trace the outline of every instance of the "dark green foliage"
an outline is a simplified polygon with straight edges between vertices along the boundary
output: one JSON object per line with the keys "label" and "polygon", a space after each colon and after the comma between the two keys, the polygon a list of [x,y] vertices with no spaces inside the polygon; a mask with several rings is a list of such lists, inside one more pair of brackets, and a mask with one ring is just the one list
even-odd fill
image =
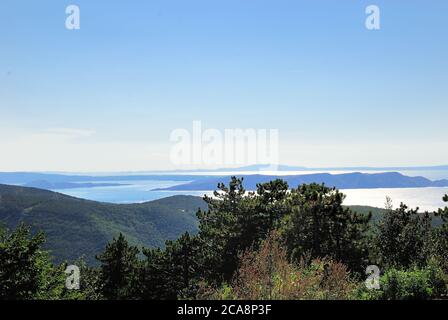
{"label": "dark green foliage", "polygon": [[446,282],[446,276],[440,268],[432,265],[429,265],[423,268],[416,267],[405,270],[392,268],[387,270],[380,278],[380,290],[368,290],[364,288],[357,292],[357,297],[362,299],[383,300],[424,300],[440,298],[445,295],[447,291]]}
{"label": "dark green foliage", "polygon": [[165,254],[171,263],[169,272],[172,276],[168,278],[170,287],[174,289],[178,294],[189,298],[195,291],[195,287],[200,279],[199,278],[202,266],[200,259],[201,245],[199,238],[195,236],[191,237],[188,233],[186,233],[176,241],[170,241],[166,243]]}
{"label": "dark green foliage", "polygon": [[176,241],[167,241],[165,250],[155,249],[143,250],[146,257],[144,267],[143,296],[147,298],[172,299],[176,299],[181,296],[186,297],[190,297],[194,296],[198,282],[201,268],[203,268],[199,260],[201,248],[198,237],[186,233]]}
{"label": "dark green foliage", "polygon": [[205,267],[208,268],[209,277],[218,281],[220,280],[223,274],[226,278],[231,277],[236,267],[236,255],[240,247],[238,239],[241,237],[241,229],[239,223],[241,217],[245,215],[248,201],[244,196],[245,190],[242,184],[242,180],[233,177],[228,187],[223,184],[218,184],[218,191],[214,191],[215,198],[209,197],[204,198],[208,205],[208,210],[204,211],[200,210],[197,215],[200,222],[199,227],[199,234],[204,246],[204,253]]}
{"label": "dark green foliage", "polygon": [[421,300],[426,299],[430,299],[438,297],[440,293],[440,287],[444,286],[443,280],[437,277],[434,270],[423,270],[399,271],[391,268],[381,279],[380,282],[382,288],[380,294],[380,299],[394,300],[411,299],[417,299]]}
{"label": "dark green foliage", "polygon": [[[194,299],[205,295],[203,290],[209,288],[227,288],[226,283],[235,283],[235,277],[267,280],[265,289],[259,287],[257,280],[250,285],[251,298],[260,298],[259,292],[274,288],[284,297],[337,297],[365,299],[433,299],[447,297],[448,271],[448,208],[438,210],[437,215],[438,223],[434,224],[433,214],[419,212],[402,205],[398,209],[375,210],[377,224],[372,226],[370,209],[362,207],[351,208],[342,206],[344,195],[336,189],[317,184],[303,185],[289,191],[285,181],[277,180],[258,185],[256,192],[245,192],[242,179],[233,176],[228,186],[220,183],[213,197],[205,197],[207,209],[198,210],[199,234],[185,232],[176,240],[167,240],[163,248],[143,248],[141,254],[133,238],[121,233],[108,244],[103,253],[97,256],[100,266],[95,268],[81,258],[75,263],[81,270],[81,290],[65,290],[65,264],[52,265],[48,252],[42,249],[44,238],[41,232],[33,235],[29,227],[19,224],[13,233],[0,229],[0,299]],[[97,209],[91,202],[49,193],[55,197],[42,204],[43,193],[11,188],[1,194],[0,213],[16,222],[35,215],[39,216],[40,208],[62,213],[51,222],[61,221],[79,210]],[[133,230],[140,234],[150,225],[156,225],[165,229],[171,228],[166,224],[179,222],[176,217],[182,214],[194,219],[183,207],[191,208],[193,197],[174,197],[162,201],[134,206],[136,219],[118,207],[101,204],[101,210],[112,209],[114,222],[104,228]],[[381,272],[381,290],[366,290],[362,276],[367,264],[379,264]],[[266,238],[271,234],[278,235],[283,259],[273,259],[273,249]],[[98,215],[82,213],[79,221],[105,223]],[[243,256],[254,257],[251,252],[261,254],[257,263],[242,264]],[[342,295],[332,284],[327,289],[325,283],[343,285]],[[152,211],[148,214],[148,206],[165,212],[162,216]],[[87,236],[83,226],[72,227],[75,231]],[[326,261],[331,261],[333,269],[329,271]],[[156,222],[144,222],[144,216],[148,221],[156,217]],[[176,212],[171,214],[164,211],[170,208]],[[19,205],[12,200],[24,199]],[[318,272],[309,274],[318,265]],[[169,229],[180,231],[180,226]],[[59,200],[68,207],[60,205]]]}
{"label": "dark green foliage", "polygon": [[[448,206],[442,209],[439,209],[437,216],[440,216],[442,219],[444,223],[448,223]],[[445,202],[448,202],[448,195],[445,195],[443,198],[444,203]]]}
{"label": "dark green foliage", "polygon": [[232,176],[229,186],[220,183],[214,194],[214,198],[204,197],[208,207],[208,211],[198,211],[199,225],[199,236],[204,247],[203,256],[205,265],[208,269],[208,277],[217,281],[230,279],[237,267],[238,254],[252,246],[257,246],[259,243],[278,222],[288,210],[284,202],[287,194],[288,186],[285,182],[278,180],[256,186],[258,191],[247,193],[243,186],[243,180]]}
{"label": "dark green foliage", "polygon": [[102,276],[101,269],[94,267],[89,266],[84,259],[80,258],[73,264],[80,268],[80,291],[81,295],[80,299],[91,300],[101,300],[105,298],[103,295],[104,284],[102,280]]}
{"label": "dark green foliage", "polygon": [[176,299],[178,293],[176,289],[171,287],[167,280],[174,276],[171,272],[171,267],[173,267],[164,250],[158,249],[144,249],[143,252],[146,258],[143,263],[143,267],[140,271],[141,286],[140,287],[140,295],[142,299],[149,300],[155,299],[164,300],[170,299],[168,300]]}
{"label": "dark green foliage", "polygon": [[0,230],[0,300],[8,300],[75,299],[80,295],[76,292],[69,292],[65,287],[65,265],[54,266],[50,261],[48,252],[43,251],[41,247],[45,240],[42,233],[31,235],[29,227],[22,224],[13,232],[9,232],[5,230]]}
{"label": "dark green foliage", "polygon": [[335,189],[316,184],[304,185],[291,191],[288,201],[291,213],[285,217],[281,231],[287,244],[289,251],[293,258],[297,260],[305,255],[309,254],[310,258],[331,257],[346,264],[352,271],[361,271],[365,266],[368,255],[367,248],[367,239],[366,235],[369,227],[370,214],[366,215],[356,213],[347,208],[342,206],[344,195]]}
{"label": "dark green foliage", "polygon": [[143,272],[141,276],[141,294],[144,299],[176,299],[181,295],[188,297],[194,295],[195,287],[199,280],[198,275],[200,272],[201,264],[198,260],[200,256],[200,245],[198,237],[185,233],[177,241],[167,241],[166,245],[164,250],[158,249],[144,249],[143,252],[146,258],[143,263]]}
{"label": "dark green foliage", "polygon": [[[437,260],[446,273],[448,273],[448,207],[443,208],[438,211],[437,216],[441,218],[444,223],[438,227],[433,231],[432,252],[432,258]],[[448,195],[445,195],[443,199],[446,202],[448,202]]]}
{"label": "dark green foliage", "polygon": [[428,246],[431,242],[431,218],[428,213],[419,213],[417,209],[410,209],[402,203],[398,209],[388,211],[378,226],[378,234],[376,238],[376,247],[378,251],[378,256],[379,264],[384,268],[396,267],[401,268],[408,268],[414,265],[421,266],[425,265],[430,255],[430,250]]}
{"label": "dark green foliage", "polygon": [[120,300],[137,298],[136,291],[139,285],[139,263],[138,256],[139,252],[138,247],[130,246],[121,233],[119,237],[107,245],[105,251],[96,258],[102,263],[100,267],[101,271],[102,293],[106,299]]}
{"label": "dark green foliage", "polygon": [[0,299],[26,299],[34,295],[39,291],[43,261],[44,257],[40,247],[45,241],[43,234],[41,233],[31,237],[29,228],[25,227],[24,225],[20,225],[13,233],[9,233],[4,230],[0,232]]}

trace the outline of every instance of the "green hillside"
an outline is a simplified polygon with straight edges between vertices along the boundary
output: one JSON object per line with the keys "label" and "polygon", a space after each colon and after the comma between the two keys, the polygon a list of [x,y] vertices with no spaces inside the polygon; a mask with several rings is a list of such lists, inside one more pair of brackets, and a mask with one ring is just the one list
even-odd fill
{"label": "green hillside", "polygon": [[[388,210],[384,208],[380,208],[368,206],[352,205],[353,206],[348,206],[350,209],[361,214],[367,214],[371,213],[372,215],[371,223],[374,224],[379,222],[384,216],[386,214]],[[432,219],[431,223],[433,227],[437,227],[441,225],[442,225],[443,221],[440,217],[436,217],[433,213],[429,213],[432,218]]]}
{"label": "green hillside", "polygon": [[[40,230],[44,231],[47,239],[46,248],[50,250],[56,262],[65,260],[72,261],[82,256],[90,263],[96,263],[95,255],[103,250],[107,243],[121,232],[133,245],[149,247],[163,247],[166,240],[175,240],[186,231],[196,233],[198,222],[196,216],[198,208],[206,209],[206,204],[201,198],[192,196],[174,196],[140,204],[112,204],[80,199],[49,191],[33,188],[4,185],[0,185],[0,223],[10,229],[14,229],[21,222],[31,225],[34,231]],[[387,210],[365,206],[349,206],[354,211],[364,214],[372,213],[372,223],[379,221]]]}
{"label": "green hillside", "polygon": [[372,215],[372,223],[379,222],[377,221],[381,220],[384,215],[387,211],[387,209],[368,206],[352,205],[353,206],[348,206],[350,209],[361,214],[367,214],[371,213]]}
{"label": "green hillside", "polygon": [[54,192],[31,188],[4,185],[0,185],[0,223],[10,229],[15,228],[21,221],[31,225],[34,230],[43,230],[47,238],[46,244],[56,261],[66,260],[71,261],[83,256],[91,263],[95,263],[95,254],[102,251],[108,242],[121,231],[133,245],[156,247],[164,245],[165,240],[176,239],[185,231],[195,232],[197,228],[197,220],[195,214],[198,208],[205,208],[206,205],[201,198],[190,196],[175,196],[140,204],[111,204],[79,199]]}

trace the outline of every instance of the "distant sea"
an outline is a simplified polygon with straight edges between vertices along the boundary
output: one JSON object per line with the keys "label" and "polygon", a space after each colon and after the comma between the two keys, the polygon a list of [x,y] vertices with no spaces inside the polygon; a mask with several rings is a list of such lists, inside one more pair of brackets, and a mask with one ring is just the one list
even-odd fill
{"label": "distant sea", "polygon": [[409,207],[413,208],[418,207],[422,210],[434,211],[447,205],[442,202],[442,197],[446,194],[448,194],[448,188],[400,188],[360,189],[341,190],[346,196],[344,203],[346,205],[362,205],[385,208],[386,196],[388,196],[392,199],[394,207],[398,207],[402,201],[404,203]]}
{"label": "distant sea", "polygon": [[[113,183],[120,183],[129,185],[106,187],[81,188],[58,190],[54,191],[80,198],[103,202],[119,203],[139,203],[158,199],[175,195],[185,195],[202,196],[205,194],[211,195],[214,190],[194,191],[151,191],[152,189],[168,187],[189,182],[190,181],[159,181],[147,180],[145,181],[106,181]],[[444,206],[442,199],[443,195],[448,193],[448,188],[381,188],[379,189],[359,189],[341,190],[348,196],[343,204],[350,205],[365,205],[377,207],[383,207],[387,196],[391,197],[396,208],[401,202],[405,203],[410,207],[418,207],[422,210],[429,210],[431,211]],[[426,171],[399,171],[400,173],[410,176],[422,176],[432,180],[448,179],[448,170],[430,170]],[[275,174],[290,175],[298,174],[317,173],[314,171],[295,171],[293,172],[283,172]],[[245,174],[268,174],[264,172],[244,172]],[[242,172],[230,173],[226,172],[219,175],[242,174]],[[374,173],[374,171],[362,171],[366,173]],[[340,172],[332,171],[333,174],[344,173]]]}
{"label": "distant sea", "polygon": [[159,199],[175,195],[185,195],[202,196],[208,191],[177,191],[150,191],[153,189],[160,188],[164,188],[176,185],[191,182],[189,181],[167,181],[145,180],[143,181],[101,181],[101,183],[114,183],[125,184],[120,186],[104,187],[82,188],[63,189],[59,190],[57,189],[53,191],[65,194],[79,198],[103,202],[107,202],[120,204],[135,203],[140,203]]}

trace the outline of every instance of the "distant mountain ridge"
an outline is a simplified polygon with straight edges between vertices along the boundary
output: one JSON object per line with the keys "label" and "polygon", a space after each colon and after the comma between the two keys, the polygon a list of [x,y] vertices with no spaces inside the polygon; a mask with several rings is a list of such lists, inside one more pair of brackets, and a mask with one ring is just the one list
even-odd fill
{"label": "distant mountain ridge", "polygon": [[340,167],[316,167],[296,166],[284,165],[280,164],[276,165],[264,164],[256,164],[241,167],[210,169],[196,169],[182,170],[166,171],[167,173],[174,172],[184,173],[203,172],[221,172],[254,171],[271,171],[275,169],[275,171],[348,171],[410,171],[433,170],[448,170],[448,165],[424,166],[398,166],[380,167],[362,166]]}
{"label": "distant mountain ridge", "polygon": [[[0,173],[0,183],[36,187],[49,190],[77,188],[84,188],[114,186],[119,186],[125,184],[129,181],[149,180],[170,181],[178,181],[179,184],[171,187],[155,189],[153,191],[165,190],[178,191],[199,191],[215,189],[218,182],[229,180],[230,175],[200,175],[178,174],[136,175],[97,176],[81,175],[68,175],[25,172],[5,173]],[[236,174],[245,178],[246,189],[255,189],[257,183],[266,182],[278,178],[284,179],[291,186],[296,186],[305,183],[324,183],[329,186],[334,186],[341,189],[374,188],[402,188],[425,187],[448,187],[448,179],[432,181],[424,177],[409,177],[397,172],[371,173],[352,172],[339,174],[321,173],[312,173],[296,175],[272,175],[250,174]]]}
{"label": "distant mountain ridge", "polygon": [[26,187],[32,187],[41,189],[54,190],[58,189],[62,190],[62,189],[85,188],[104,187],[121,186],[125,186],[129,184],[113,183],[93,183],[85,182],[87,183],[67,182],[51,182],[44,180],[39,180],[37,181],[32,181],[23,185]]}
{"label": "distant mountain ridge", "polygon": [[146,174],[124,175],[120,174],[112,175],[86,175],[64,174],[43,173],[27,172],[0,172],[0,184],[20,184],[22,185],[36,181],[45,181],[49,183],[73,183],[90,182],[127,181],[154,180],[167,181],[188,181],[208,176],[194,175],[164,174]]}
{"label": "distant mountain ridge", "polygon": [[[361,189],[384,188],[409,188],[432,187],[448,187],[448,180],[442,180],[432,181],[423,177],[409,177],[396,172],[377,173],[371,174],[355,172],[355,173],[336,174],[322,173],[298,175],[286,175],[282,176],[270,175],[238,175],[244,178],[244,185],[247,190],[255,190],[258,183],[262,183],[277,179],[282,179],[286,181],[290,187],[296,187],[302,184],[317,183],[323,183],[328,186],[340,189]],[[194,181],[189,183],[177,185],[171,187],[154,189],[154,191],[162,190],[179,191],[197,191],[214,190],[219,182],[229,180],[230,176],[220,176]]]}
{"label": "distant mountain ridge", "polygon": [[342,167],[312,167],[283,165],[255,164],[241,167],[230,168],[208,169],[171,170],[128,172],[119,172],[103,174],[96,173],[88,174],[60,173],[30,172],[0,172],[0,183],[7,184],[23,184],[30,183],[34,181],[46,181],[49,183],[70,182],[74,183],[87,182],[114,181],[159,180],[184,181],[201,179],[202,178],[212,178],[212,175],[194,174],[199,173],[236,172],[243,171],[254,172],[271,171],[274,169],[285,172],[290,171],[309,171],[310,173],[318,171],[381,171],[385,172],[398,171],[423,171],[444,170],[448,171],[448,165],[426,166],[419,166],[373,167],[364,166]]}

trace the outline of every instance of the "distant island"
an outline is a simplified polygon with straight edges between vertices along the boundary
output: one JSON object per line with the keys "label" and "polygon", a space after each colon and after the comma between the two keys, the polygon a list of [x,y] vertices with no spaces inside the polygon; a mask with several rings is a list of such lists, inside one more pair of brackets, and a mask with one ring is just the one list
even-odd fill
{"label": "distant island", "polygon": [[[248,190],[255,190],[258,183],[262,183],[279,178],[283,179],[292,187],[307,183],[323,183],[329,186],[341,189],[403,188],[442,187],[448,187],[448,180],[433,180],[420,176],[411,177],[398,172],[370,172],[370,170],[380,170],[381,168],[362,168],[358,167],[344,168],[345,170],[356,169],[363,172],[335,173],[315,172],[319,169],[312,169],[301,167],[278,166],[278,171],[286,172],[291,171],[292,174],[283,175],[279,174],[262,174],[263,170],[267,171],[270,167],[266,165],[255,165],[231,169],[222,169],[221,174],[215,174],[219,171],[210,171],[210,174],[203,173],[190,174],[178,172],[152,173],[128,173],[100,174],[91,175],[24,172],[0,172],[0,183],[5,184],[39,188],[49,190],[60,190],[67,189],[124,186],[131,184],[135,181],[165,181],[178,182],[175,186],[154,189],[150,191],[199,191],[214,190],[219,182],[228,180],[232,174],[245,178],[245,185]],[[445,170],[448,166],[435,166],[433,167],[402,167],[403,171],[424,170]],[[310,172],[305,174],[293,174],[293,170],[301,170]],[[337,169],[342,170],[342,168],[326,168],[330,172]],[[386,171],[392,168],[382,168]]]}
{"label": "distant island", "polygon": [[282,172],[291,171],[364,171],[417,171],[448,170],[448,165],[424,166],[400,166],[378,167],[362,166],[340,167],[316,167],[296,166],[284,165],[280,164],[276,165],[268,164],[254,164],[246,166],[230,168],[206,169],[174,170],[176,171],[164,171],[167,173],[183,173],[206,172],[221,172],[254,171],[284,171]]}
{"label": "distant island", "polygon": [[113,183],[89,183],[61,182],[51,182],[44,180],[39,180],[37,181],[32,181],[22,185],[26,187],[31,187],[50,190],[56,190],[80,188],[87,188],[102,187],[125,186],[129,184]]}
{"label": "distant island", "polygon": [[[355,172],[356,173],[335,174],[323,173],[279,176],[273,175],[238,175],[244,178],[244,182],[247,190],[255,190],[257,184],[266,182],[277,179],[282,179],[286,181],[290,187],[296,187],[301,184],[318,183],[333,187],[340,189],[363,189],[386,188],[411,188],[434,187],[448,187],[448,179],[433,181],[423,177],[412,177],[406,176],[397,172],[375,173],[371,174]],[[218,176],[210,178],[201,179],[187,183],[164,188],[159,188],[151,191],[167,190],[174,191],[197,191],[214,190],[219,182],[228,180],[230,176]]]}

